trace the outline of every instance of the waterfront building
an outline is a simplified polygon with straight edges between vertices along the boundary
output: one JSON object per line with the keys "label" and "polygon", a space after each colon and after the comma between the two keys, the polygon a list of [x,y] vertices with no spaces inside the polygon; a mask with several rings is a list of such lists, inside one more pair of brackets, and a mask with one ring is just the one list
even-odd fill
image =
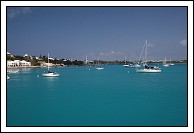
{"label": "waterfront building", "polygon": [[8,60],[7,63],[7,67],[11,67],[22,66],[31,66],[31,62],[28,62],[24,60],[20,61],[21,60],[16,60],[12,61]]}

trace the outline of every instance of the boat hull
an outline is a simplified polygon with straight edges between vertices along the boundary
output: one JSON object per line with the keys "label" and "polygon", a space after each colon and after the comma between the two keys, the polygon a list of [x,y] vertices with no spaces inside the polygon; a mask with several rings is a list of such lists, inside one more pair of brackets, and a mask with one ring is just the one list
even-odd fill
{"label": "boat hull", "polygon": [[47,77],[57,77],[61,74],[51,73],[44,73],[46,74],[42,74],[42,76]]}
{"label": "boat hull", "polygon": [[167,67],[169,66],[169,64],[165,64],[162,66]]}
{"label": "boat hull", "polygon": [[153,69],[140,69],[136,70],[136,72],[143,73],[157,73],[161,72],[161,70]]}
{"label": "boat hull", "polygon": [[103,70],[105,68],[101,68],[100,67],[96,68],[96,70]]}
{"label": "boat hull", "polygon": [[122,65],[125,67],[129,67],[129,65]]}

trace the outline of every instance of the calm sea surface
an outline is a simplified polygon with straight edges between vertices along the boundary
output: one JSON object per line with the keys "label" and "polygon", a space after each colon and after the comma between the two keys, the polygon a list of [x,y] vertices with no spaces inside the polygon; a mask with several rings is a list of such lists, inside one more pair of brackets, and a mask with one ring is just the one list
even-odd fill
{"label": "calm sea surface", "polygon": [[104,70],[100,71],[95,70],[95,67],[79,67],[75,66],[55,68],[50,69],[61,74],[59,77],[43,77],[41,74],[48,69],[44,68],[27,68],[19,69],[19,73],[11,74],[7,74],[10,78],[7,82],[7,126],[187,126],[187,65],[183,64],[175,64],[175,66],[166,67],[162,67],[162,73],[136,73],[134,68],[126,68],[121,65],[105,65]]}

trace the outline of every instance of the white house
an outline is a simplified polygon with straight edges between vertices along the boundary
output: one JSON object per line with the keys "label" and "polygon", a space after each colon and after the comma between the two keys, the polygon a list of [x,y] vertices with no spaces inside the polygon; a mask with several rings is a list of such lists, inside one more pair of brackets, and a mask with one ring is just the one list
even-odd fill
{"label": "white house", "polygon": [[12,67],[16,66],[15,62],[13,61],[7,61],[7,65],[8,67]]}
{"label": "white house", "polygon": [[53,64],[51,63],[43,63],[43,66],[53,66]]}
{"label": "white house", "polygon": [[13,61],[15,65],[16,66],[20,66],[20,60],[15,60]]}
{"label": "white house", "polygon": [[12,61],[7,61],[7,66],[15,67],[16,66],[20,66],[20,61],[19,60],[16,60]]}
{"label": "white house", "polygon": [[31,62],[28,62],[24,60],[23,60],[21,61],[20,62],[20,66],[31,66]]}
{"label": "white house", "polygon": [[20,61],[21,60],[15,60],[13,61],[7,61],[7,66],[10,67],[23,66],[31,66],[31,62],[28,62],[24,60]]}

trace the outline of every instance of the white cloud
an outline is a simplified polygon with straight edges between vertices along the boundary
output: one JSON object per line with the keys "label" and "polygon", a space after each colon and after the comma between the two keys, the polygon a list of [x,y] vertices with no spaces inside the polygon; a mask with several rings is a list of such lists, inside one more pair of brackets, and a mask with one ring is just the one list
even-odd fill
{"label": "white cloud", "polygon": [[186,46],[187,46],[187,39],[183,39],[185,40],[181,40],[180,43],[181,45]]}
{"label": "white cloud", "polygon": [[110,51],[108,52],[100,52],[99,56],[100,55],[103,56],[107,56],[120,55],[122,53],[118,51]]}
{"label": "white cloud", "polygon": [[16,8],[8,8],[8,14],[7,14],[10,19],[16,18],[17,16],[22,15],[28,14],[32,12],[31,8],[32,9],[31,7],[18,7]]}

